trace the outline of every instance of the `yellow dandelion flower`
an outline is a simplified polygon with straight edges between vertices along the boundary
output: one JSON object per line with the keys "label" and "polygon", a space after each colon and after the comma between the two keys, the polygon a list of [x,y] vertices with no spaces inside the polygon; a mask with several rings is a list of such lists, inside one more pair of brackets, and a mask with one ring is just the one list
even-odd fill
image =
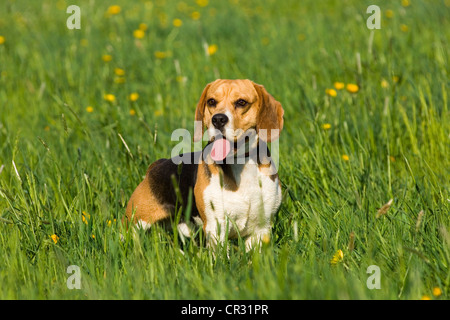
{"label": "yellow dandelion flower", "polygon": [[110,221],[112,220],[108,220],[107,222],[107,226],[110,227],[112,222]]}
{"label": "yellow dandelion flower", "polygon": [[95,235],[93,234],[90,236],[94,239],[95,239]]}
{"label": "yellow dandelion flower", "polygon": [[266,234],[264,234],[261,240],[264,244],[269,244],[270,242],[270,235]]}
{"label": "yellow dandelion flower", "polygon": [[158,51],[157,51],[154,53],[155,57],[155,58],[159,59],[163,59],[167,57],[167,53],[166,52]]}
{"label": "yellow dandelion flower", "polygon": [[349,161],[349,156],[345,154],[343,156],[342,154],[342,159],[345,161]]}
{"label": "yellow dandelion flower", "polygon": [[102,56],[102,60],[105,62],[108,62],[112,60],[112,56],[108,54],[106,54]]}
{"label": "yellow dandelion flower", "polygon": [[51,235],[50,237],[56,245],[57,241],[58,243],[59,237],[55,234]]}
{"label": "yellow dandelion flower", "polygon": [[144,38],[145,35],[145,31],[141,30],[142,29],[138,29],[133,31],[133,35],[136,39],[140,39]]}
{"label": "yellow dandelion flower", "polygon": [[434,287],[432,292],[435,297],[439,297],[442,293],[441,289],[438,287]]}
{"label": "yellow dandelion flower", "polygon": [[392,77],[393,82],[398,83],[400,81],[400,77],[395,75]]}
{"label": "yellow dandelion flower", "polygon": [[331,128],[331,124],[327,123],[326,123],[322,125],[322,128],[325,130],[329,130]]}
{"label": "yellow dandelion flower", "polygon": [[326,89],[325,92],[328,96],[335,97],[337,96],[337,94],[336,90],[332,89]]}
{"label": "yellow dandelion flower", "polygon": [[136,111],[133,109],[130,109],[129,113],[132,117],[133,116],[136,114]]}
{"label": "yellow dandelion flower", "polygon": [[388,88],[389,86],[388,80],[387,82],[385,79],[382,79],[381,83],[381,87],[384,88]]}
{"label": "yellow dandelion flower", "polygon": [[178,19],[174,19],[173,21],[173,25],[176,27],[181,27],[183,23],[182,20],[177,18]]}
{"label": "yellow dandelion flower", "polygon": [[391,156],[389,158],[391,162],[395,162],[396,161],[395,157]]}
{"label": "yellow dandelion flower", "polygon": [[109,102],[114,102],[116,98],[113,94],[105,94],[104,97],[105,100]]}
{"label": "yellow dandelion flower", "polygon": [[124,70],[120,68],[115,68],[114,71],[115,74],[119,76],[121,76],[125,75],[125,70]]}
{"label": "yellow dandelion flower", "polygon": [[110,15],[115,15],[120,13],[121,11],[121,7],[118,5],[111,5],[107,10],[107,14]]}
{"label": "yellow dandelion flower", "polygon": [[209,1],[207,0],[196,0],[197,5],[201,7],[204,7],[208,5]]}
{"label": "yellow dandelion flower", "polygon": [[423,295],[421,299],[422,300],[431,300],[431,298],[427,295]]}
{"label": "yellow dandelion flower", "polygon": [[140,23],[138,27],[139,30],[146,31],[148,28],[147,24],[143,23]]}
{"label": "yellow dandelion flower", "polygon": [[390,9],[386,10],[385,14],[387,18],[392,18],[394,15],[394,11]]}
{"label": "yellow dandelion flower", "polygon": [[209,45],[207,49],[207,52],[209,56],[213,55],[217,52],[218,48],[219,47],[215,44],[211,44],[213,45]]}
{"label": "yellow dandelion flower", "polygon": [[126,80],[125,77],[116,77],[114,80],[115,83],[120,84],[125,83]]}
{"label": "yellow dandelion flower", "polygon": [[198,11],[195,11],[190,14],[192,15],[190,15],[193,20],[199,20],[201,15]]}
{"label": "yellow dandelion flower", "polygon": [[335,265],[343,260],[344,255],[342,250],[339,249],[334,255],[330,262],[331,264]]}
{"label": "yellow dandelion flower", "polygon": [[359,91],[359,86],[355,84],[347,84],[346,88],[348,92],[353,93],[355,93]]}
{"label": "yellow dandelion flower", "polygon": [[340,90],[344,88],[345,86],[346,85],[342,82],[334,82],[334,87],[338,90]]}
{"label": "yellow dandelion flower", "polygon": [[94,110],[92,106],[88,106],[87,108],[86,106],[86,110],[88,113],[92,113]]}
{"label": "yellow dandelion flower", "polygon": [[402,0],[401,3],[402,6],[404,7],[408,7],[410,5],[410,1],[408,0]]}
{"label": "yellow dandelion flower", "polygon": [[401,31],[404,32],[408,32],[409,31],[409,27],[407,25],[403,24],[400,26]]}
{"label": "yellow dandelion flower", "polygon": [[139,94],[135,92],[134,92],[130,94],[128,98],[129,98],[129,100],[134,102],[134,101],[138,100],[139,96]]}
{"label": "yellow dandelion flower", "polygon": [[6,40],[4,36],[0,36],[0,44],[6,43],[5,42]]}

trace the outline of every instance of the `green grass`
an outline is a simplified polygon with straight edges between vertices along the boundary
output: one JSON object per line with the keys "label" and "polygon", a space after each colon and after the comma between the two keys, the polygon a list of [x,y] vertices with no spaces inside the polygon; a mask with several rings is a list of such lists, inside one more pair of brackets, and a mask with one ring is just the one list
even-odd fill
{"label": "green grass", "polygon": [[[413,1],[405,8],[400,1],[211,1],[203,8],[194,1],[118,1],[121,13],[107,17],[108,1],[81,1],[81,30],[66,29],[67,7],[73,3],[65,1],[3,1],[0,7],[0,36],[5,37],[0,52],[0,299],[420,299],[425,295],[435,299],[448,299],[450,292],[450,178],[450,116],[448,108],[449,74],[450,5],[448,1]],[[129,196],[145,174],[147,166],[158,158],[169,157],[171,149],[179,142],[170,140],[172,131],[180,127],[193,131],[195,105],[205,85],[217,78],[248,78],[263,85],[285,108],[285,127],[280,139],[280,175],[283,187],[283,204],[274,222],[272,240],[258,253],[244,253],[242,241],[233,241],[229,258],[219,254],[216,260],[205,247],[196,245],[204,239],[203,234],[183,244],[176,233],[158,227],[120,242],[121,221]],[[367,30],[367,6],[377,4],[381,9],[381,30]],[[68,265],[78,265],[81,270],[81,290],[69,290],[66,285]],[[370,264],[381,267],[381,289],[368,290],[366,283]],[[359,84],[357,94],[338,89],[336,98],[324,94],[336,81]],[[138,40],[132,37],[141,22],[148,24],[144,39]],[[377,210],[393,198],[393,203],[388,212],[377,219]],[[205,46],[216,44],[218,51],[209,57],[205,53]],[[330,263],[337,250],[343,250],[343,259],[336,264]],[[115,73],[115,67],[125,69],[124,84]],[[140,95],[133,103],[127,97],[132,91]],[[431,291],[438,286],[443,294],[436,298]],[[177,29],[171,22],[178,17],[183,25]],[[112,103],[103,98],[107,93],[116,95]],[[101,59],[106,53],[113,57],[108,63]],[[191,17],[194,10],[201,14],[197,21]],[[163,51],[166,57],[160,60],[154,54]],[[55,233],[59,238],[56,245],[50,237]],[[353,233],[355,246],[348,246]],[[82,218],[83,211],[89,215],[85,223]]]}

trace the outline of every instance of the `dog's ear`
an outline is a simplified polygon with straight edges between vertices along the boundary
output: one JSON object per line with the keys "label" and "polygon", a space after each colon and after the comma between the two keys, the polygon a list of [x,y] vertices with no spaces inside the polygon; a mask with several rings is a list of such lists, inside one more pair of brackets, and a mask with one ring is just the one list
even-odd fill
{"label": "dog's ear", "polygon": [[209,87],[210,89],[211,83],[207,84],[202,93],[197,105],[195,113],[194,135],[193,141],[198,141],[202,140],[204,129],[204,121],[203,123],[204,114],[206,103],[206,98]]}
{"label": "dog's ear", "polygon": [[[284,120],[283,119],[284,111],[280,102],[279,102],[271,95],[267,92],[264,86],[257,84],[253,83],[259,97],[259,108],[257,116],[256,127],[257,132],[260,138],[261,139],[267,142],[269,142],[278,138],[280,134],[283,127]],[[259,130],[263,129],[263,131]]]}

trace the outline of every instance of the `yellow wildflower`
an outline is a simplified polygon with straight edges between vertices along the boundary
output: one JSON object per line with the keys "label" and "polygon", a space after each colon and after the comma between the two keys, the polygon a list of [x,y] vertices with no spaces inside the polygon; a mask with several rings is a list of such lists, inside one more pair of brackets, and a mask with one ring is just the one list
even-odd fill
{"label": "yellow wildflower", "polygon": [[390,9],[386,10],[385,14],[387,18],[392,18],[394,15],[394,11]]}
{"label": "yellow wildflower", "polygon": [[140,23],[138,29],[144,31],[146,31],[148,28],[147,24],[143,23]]}
{"label": "yellow wildflower", "polygon": [[216,53],[218,49],[218,46],[215,44],[211,44],[213,45],[209,45],[207,49],[207,52],[209,56],[210,56]]}
{"label": "yellow wildflower", "polygon": [[355,93],[359,91],[359,89],[358,85],[354,84],[347,84],[346,88],[348,92],[353,93]]}
{"label": "yellow wildflower", "polygon": [[115,74],[119,76],[123,76],[125,74],[125,70],[124,70],[120,68],[115,68],[114,71]]}
{"label": "yellow wildflower", "polygon": [[325,130],[329,130],[331,128],[331,124],[327,123],[326,123],[322,125],[322,128]]}
{"label": "yellow wildflower", "polygon": [[4,36],[0,36],[0,44],[6,43],[5,42],[5,37]]}
{"label": "yellow wildflower", "polygon": [[208,5],[209,1],[207,0],[196,0],[197,5],[201,7],[204,7]]}
{"label": "yellow wildflower", "polygon": [[335,265],[343,260],[344,254],[343,256],[343,251],[339,249],[334,255],[330,262],[331,264]]}
{"label": "yellow wildflower", "polygon": [[112,220],[108,220],[107,222],[107,226],[110,227],[112,222],[110,221]]}
{"label": "yellow wildflower", "polygon": [[388,80],[387,82],[385,79],[382,79],[381,83],[381,87],[384,88],[388,88],[389,86]]}
{"label": "yellow wildflower", "polygon": [[266,234],[264,234],[261,240],[264,244],[269,244],[270,242],[270,235]]}
{"label": "yellow wildflower", "polygon": [[422,300],[431,300],[431,298],[427,295],[423,295],[421,299]]}
{"label": "yellow wildflower", "polygon": [[442,293],[441,289],[438,287],[433,288],[433,292],[432,290],[434,296],[439,297]]}
{"label": "yellow wildflower", "polygon": [[136,114],[136,111],[133,109],[130,109],[129,113],[132,117],[133,116]]}
{"label": "yellow wildflower", "polygon": [[409,31],[409,27],[407,25],[403,24],[400,26],[401,31],[404,32],[408,32]]}
{"label": "yellow wildflower", "polygon": [[88,113],[92,113],[94,109],[93,108],[92,106],[88,106],[87,108],[86,106],[86,110]]}
{"label": "yellow wildflower", "polygon": [[44,127],[45,132],[46,131],[49,131],[50,129],[50,127],[48,125]]}
{"label": "yellow wildflower", "polygon": [[154,54],[157,59],[163,59],[167,57],[167,53],[165,52],[160,51],[156,51]]}
{"label": "yellow wildflower", "polygon": [[58,243],[59,237],[55,234],[51,235],[50,237],[56,245],[57,241]]}
{"label": "yellow wildflower", "polygon": [[342,82],[334,82],[334,87],[338,90],[340,90],[344,88],[345,86],[346,85]]}
{"label": "yellow wildflower", "polygon": [[198,11],[195,11],[191,13],[191,18],[194,20],[199,20],[201,15],[200,14]]}
{"label": "yellow wildflower", "polygon": [[139,94],[135,92],[134,92],[130,94],[128,98],[129,98],[129,100],[134,102],[134,101],[138,100],[139,96]]}
{"label": "yellow wildflower", "polygon": [[144,38],[145,35],[145,31],[141,30],[142,29],[138,29],[133,31],[133,35],[136,39],[140,39]]}
{"label": "yellow wildflower", "polygon": [[90,236],[94,239],[95,239],[95,235],[93,234]]}
{"label": "yellow wildflower", "polygon": [[326,89],[325,92],[326,94],[332,97],[336,97],[337,95],[337,94],[336,90],[332,89]]}
{"label": "yellow wildflower", "polygon": [[402,0],[401,3],[403,7],[408,7],[410,4],[410,0]]}
{"label": "yellow wildflower", "polygon": [[102,59],[104,62],[108,62],[112,60],[112,56],[107,54],[106,54],[102,56]]}
{"label": "yellow wildflower", "polygon": [[342,159],[345,161],[349,161],[349,156],[345,154],[343,156],[342,154]]}
{"label": "yellow wildflower", "polygon": [[177,18],[178,19],[174,19],[173,21],[173,25],[176,27],[181,27],[183,23],[182,20]]}
{"label": "yellow wildflower", "polygon": [[110,102],[114,102],[116,98],[115,97],[113,94],[105,94],[104,97],[105,100]]}
{"label": "yellow wildflower", "polygon": [[107,14],[111,15],[115,15],[119,13],[120,13],[121,9],[122,8],[118,5],[114,5],[110,6],[107,10]]}
{"label": "yellow wildflower", "polygon": [[82,221],[86,224],[88,224],[88,220],[90,219],[90,215],[84,211],[82,213]]}

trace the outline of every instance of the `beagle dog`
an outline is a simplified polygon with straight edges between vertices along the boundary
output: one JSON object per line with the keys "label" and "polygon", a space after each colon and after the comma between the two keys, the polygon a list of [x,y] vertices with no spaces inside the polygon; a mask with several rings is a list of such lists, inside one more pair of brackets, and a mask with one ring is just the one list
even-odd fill
{"label": "beagle dog", "polygon": [[276,169],[266,143],[277,139],[283,127],[283,107],[263,87],[249,80],[226,80],[218,79],[205,87],[197,105],[195,113],[196,127],[194,133],[194,141],[201,141],[204,135],[208,142],[202,151],[185,154],[169,159],[160,159],[150,165],[144,179],[134,191],[127,205],[126,216],[128,221],[146,229],[158,221],[169,221],[179,205],[187,208],[190,196],[196,205],[191,205],[191,221],[179,221],[178,230],[186,236],[190,236],[192,222],[202,225],[205,232],[208,247],[214,247],[218,243],[224,244],[227,234],[230,239],[240,236],[245,239],[245,245],[247,250],[270,238],[273,217],[280,207],[282,195],[280,183]]}

